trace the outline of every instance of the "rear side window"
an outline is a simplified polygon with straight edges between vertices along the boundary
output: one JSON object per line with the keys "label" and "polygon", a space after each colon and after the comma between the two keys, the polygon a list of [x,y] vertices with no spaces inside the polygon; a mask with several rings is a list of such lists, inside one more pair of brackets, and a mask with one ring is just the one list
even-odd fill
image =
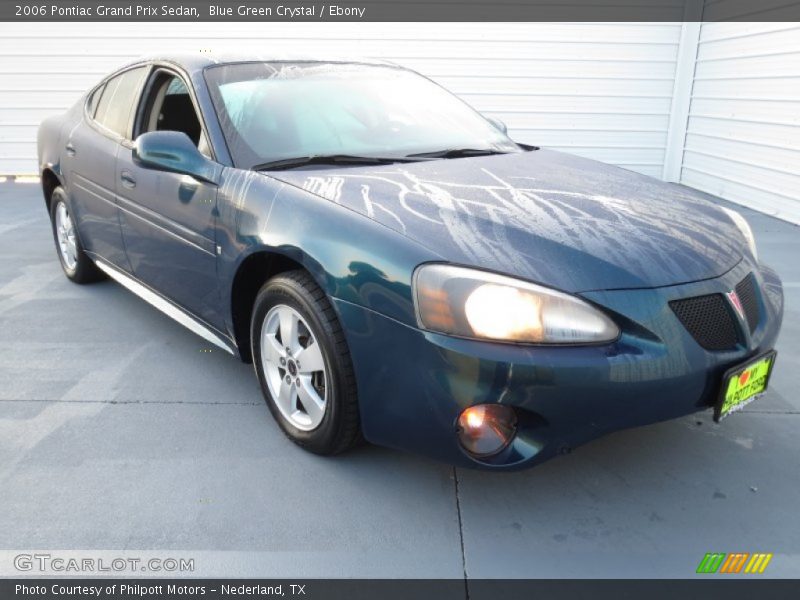
{"label": "rear side window", "polygon": [[97,105],[97,109],[94,117],[96,121],[106,128],[122,137],[127,137],[130,115],[136,100],[136,95],[148,67],[139,67],[125,72],[113,78],[106,83],[104,90]]}
{"label": "rear side window", "polygon": [[99,86],[91,95],[87,103],[87,111],[90,117],[94,118],[97,107],[105,86]]}

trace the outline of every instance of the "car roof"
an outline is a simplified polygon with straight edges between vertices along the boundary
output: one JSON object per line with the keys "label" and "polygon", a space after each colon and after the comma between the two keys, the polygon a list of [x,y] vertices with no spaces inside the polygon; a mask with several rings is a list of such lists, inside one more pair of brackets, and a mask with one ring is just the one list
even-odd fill
{"label": "car roof", "polygon": [[138,64],[152,62],[166,62],[178,65],[191,74],[201,71],[210,66],[241,63],[264,62],[306,62],[321,63],[358,64],[382,66],[400,67],[396,64],[385,60],[367,58],[339,57],[330,57],[322,58],[291,54],[282,55],[278,54],[234,53],[227,52],[223,53],[200,51],[195,53],[174,53],[154,54],[141,57],[127,64],[124,68]]}

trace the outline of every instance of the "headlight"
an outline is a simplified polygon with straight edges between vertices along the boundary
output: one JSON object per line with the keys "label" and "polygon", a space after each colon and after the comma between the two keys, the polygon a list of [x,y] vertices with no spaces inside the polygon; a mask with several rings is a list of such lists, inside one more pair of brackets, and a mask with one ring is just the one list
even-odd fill
{"label": "headlight", "polygon": [[619,336],[619,329],[606,315],[577,297],[509,277],[467,268],[438,264],[427,264],[417,269],[414,282],[414,294],[419,325],[425,329],[463,337],[487,339],[508,342],[555,344],[574,344],[612,341]]}
{"label": "headlight", "polygon": [[757,253],[755,239],[750,226],[746,219],[739,213],[733,210],[723,207],[721,207],[741,231],[747,242],[750,250],[754,258],[757,260]]}

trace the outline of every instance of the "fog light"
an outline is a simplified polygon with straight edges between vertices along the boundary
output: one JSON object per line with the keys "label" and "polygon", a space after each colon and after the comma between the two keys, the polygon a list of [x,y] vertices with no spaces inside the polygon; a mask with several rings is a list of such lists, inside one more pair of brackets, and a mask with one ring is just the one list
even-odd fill
{"label": "fog light", "polygon": [[517,419],[514,410],[508,406],[497,404],[483,404],[470,407],[462,412],[458,420],[458,434],[460,442],[467,451],[476,456],[487,456],[495,454],[504,449],[512,440],[516,432]]}

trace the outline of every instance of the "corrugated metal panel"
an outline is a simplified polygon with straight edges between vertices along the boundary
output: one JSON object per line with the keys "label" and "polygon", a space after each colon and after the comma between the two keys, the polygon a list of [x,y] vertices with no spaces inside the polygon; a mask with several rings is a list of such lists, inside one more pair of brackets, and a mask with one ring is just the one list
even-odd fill
{"label": "corrugated metal panel", "polygon": [[35,131],[40,120],[67,107],[101,76],[136,55],[163,51],[234,50],[268,54],[351,55],[386,58],[418,70],[445,85],[481,111],[505,120],[516,139],[588,156],[655,176],[661,176],[680,31],[680,24],[660,23],[562,23],[360,24],[273,23],[93,24],[1,23],[0,28],[0,75],[4,83],[0,96],[0,173],[35,172]]}
{"label": "corrugated metal panel", "polygon": [[[800,224],[800,25],[792,23],[703,23],[701,31],[680,181],[688,185]],[[725,0],[713,4],[717,11],[725,11]]]}

